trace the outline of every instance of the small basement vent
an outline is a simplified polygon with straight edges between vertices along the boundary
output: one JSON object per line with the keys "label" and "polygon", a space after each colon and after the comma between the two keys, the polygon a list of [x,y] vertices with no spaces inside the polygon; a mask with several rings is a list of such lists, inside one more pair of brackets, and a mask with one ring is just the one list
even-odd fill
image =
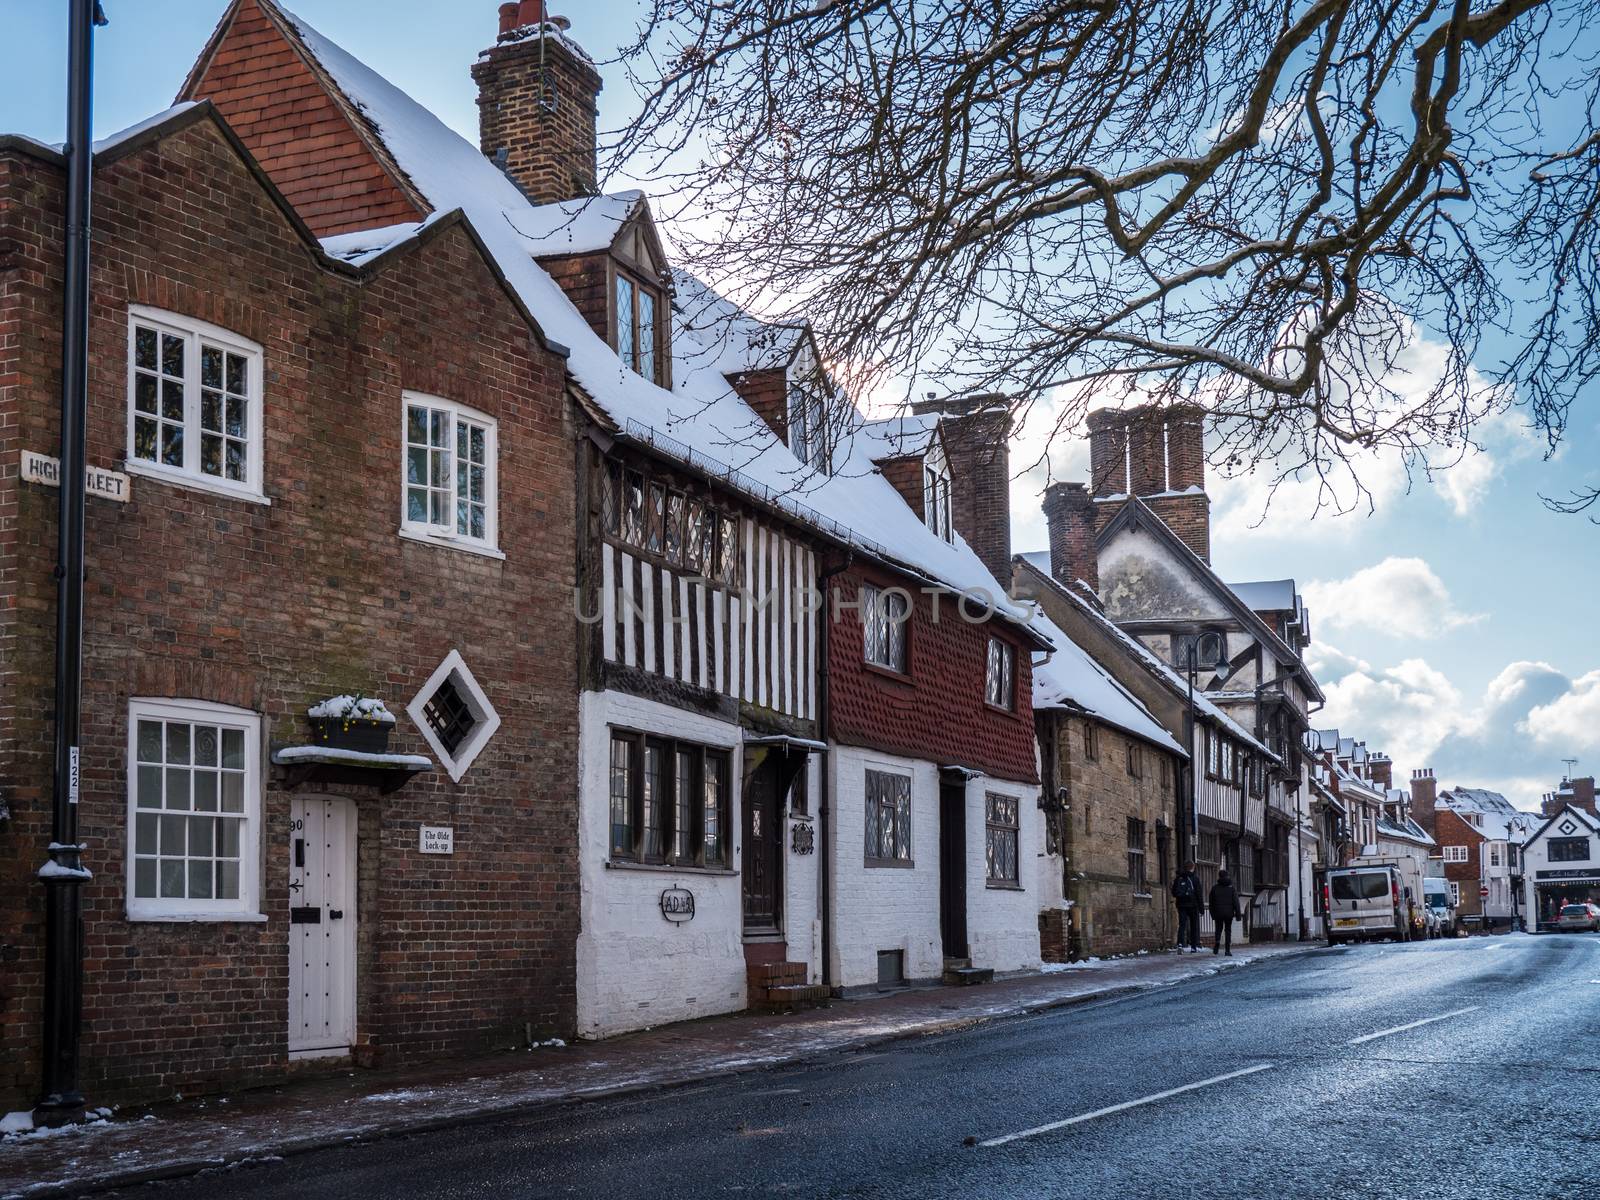
{"label": "small basement vent", "polygon": [[877,955],[878,969],[878,987],[899,986],[905,984],[904,959],[904,950],[880,950]]}

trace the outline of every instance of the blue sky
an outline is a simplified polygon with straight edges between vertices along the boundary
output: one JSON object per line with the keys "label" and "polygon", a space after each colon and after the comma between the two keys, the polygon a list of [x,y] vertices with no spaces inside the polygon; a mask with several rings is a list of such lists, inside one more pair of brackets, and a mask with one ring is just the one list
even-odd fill
{"label": "blue sky", "polygon": [[[1484,453],[1435,479],[1405,478],[1397,463],[1371,463],[1362,476],[1375,493],[1376,512],[1311,518],[1305,495],[1280,496],[1263,521],[1258,483],[1214,481],[1214,563],[1226,579],[1296,578],[1312,606],[1313,658],[1331,701],[1323,719],[1394,755],[1398,775],[1431,764],[1443,782],[1500,787],[1526,808],[1561,774],[1563,757],[1577,756],[1580,773],[1600,771],[1600,656],[1590,618],[1600,577],[1600,529],[1583,519],[1547,512],[1538,496],[1600,482],[1600,424],[1593,409],[1575,409],[1568,440],[1553,462],[1513,417],[1485,432]],[[495,0],[440,4],[433,0],[298,0],[290,7],[475,140],[477,114],[468,67],[496,33]],[[167,107],[226,0],[102,0],[112,24],[97,34],[97,134],[102,137]],[[0,0],[0,129],[56,143],[64,134],[65,3]],[[641,10],[635,0],[608,0],[603,4],[570,4],[576,38],[602,61],[629,37]],[[1035,477],[1026,477],[1013,490],[1018,549],[1044,545]],[[612,69],[600,101],[603,127],[625,121],[635,100],[620,70]],[[1056,477],[1082,477],[1082,447],[1052,448]],[[1412,364],[1419,378],[1429,369],[1425,345]]]}

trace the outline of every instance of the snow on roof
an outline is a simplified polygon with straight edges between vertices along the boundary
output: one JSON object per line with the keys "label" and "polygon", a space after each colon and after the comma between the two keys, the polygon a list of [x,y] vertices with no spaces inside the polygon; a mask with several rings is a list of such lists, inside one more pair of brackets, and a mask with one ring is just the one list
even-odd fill
{"label": "snow on roof", "polygon": [[1291,579],[1234,583],[1227,585],[1248,607],[1257,612],[1286,610],[1293,612],[1296,608],[1295,582]]}
{"label": "snow on roof", "polygon": [[1056,648],[1047,663],[1035,665],[1033,669],[1033,704],[1035,709],[1082,708],[1105,722],[1161,747],[1183,754],[1183,747],[1150,713],[1147,708],[1130,693],[1090,655],[1041,614],[1032,623]]}
{"label": "snow on roof", "polygon": [[569,349],[568,371],[620,433],[669,455],[686,456],[704,470],[720,466],[724,480],[849,540],[867,553],[994,604],[996,613],[1022,623],[1030,614],[1012,602],[962,538],[947,543],[926,528],[885,479],[875,473],[840,472],[827,478],[802,465],[728,385],[721,372],[693,363],[669,392],[630,370],[592,329],[559,286],[535,261],[551,223],[478,148],[450,129],[431,112],[293,14],[279,8],[314,57],[365,119],[414,187],[438,213],[461,208],[501,272],[549,338]]}
{"label": "snow on roof", "polygon": [[1397,822],[1384,817],[1378,817],[1375,822],[1378,832],[1427,845],[1435,844],[1433,838],[1412,821]]}
{"label": "snow on roof", "polygon": [[677,331],[687,335],[687,342],[675,335],[673,349],[680,379],[689,371],[700,370],[723,377],[746,371],[774,369],[787,365],[805,335],[802,326],[762,320],[746,311],[689,272],[674,267],[672,273],[675,295],[673,307]]}
{"label": "snow on roof", "polygon": [[393,246],[413,236],[421,230],[427,222],[407,222],[393,225],[335,235],[320,239],[324,251],[330,256],[360,266]]}
{"label": "snow on roof", "polygon": [[[1083,598],[1063,587],[1051,577],[1046,566],[1040,569],[1056,595],[1063,597],[1122,644],[1148,670],[1159,677],[1166,686],[1180,694],[1187,694],[1187,681],[1139,641],[1116,624]],[[1279,757],[1209,700],[1204,692],[1196,690],[1193,695],[1197,711],[1223,727],[1235,737],[1274,760]],[[1036,626],[1041,621],[1050,624],[1040,614],[1035,620]]]}
{"label": "snow on roof", "polygon": [[853,434],[857,444],[853,449],[862,457],[873,462],[908,456],[922,455],[927,451],[941,419],[938,414],[908,414],[882,419],[860,421]]}
{"label": "snow on roof", "polygon": [[567,254],[600,252],[610,248],[622,227],[641,206],[645,196],[638,189],[540,205],[530,205],[519,227],[531,238],[540,243],[534,252],[536,257],[549,257]]}
{"label": "snow on roof", "polygon": [[1544,819],[1541,815],[1518,810],[1503,794],[1485,789],[1471,788],[1451,788],[1440,793],[1436,802],[1438,807],[1477,816],[1476,826],[1489,840],[1514,840],[1524,838],[1538,828]]}
{"label": "snow on roof", "polygon": [[[179,114],[196,106],[197,101],[183,101],[168,109],[150,116],[109,136],[94,143],[94,153],[100,154],[136,137],[151,129],[163,124]],[[56,146],[58,150],[64,148],[60,145]]]}

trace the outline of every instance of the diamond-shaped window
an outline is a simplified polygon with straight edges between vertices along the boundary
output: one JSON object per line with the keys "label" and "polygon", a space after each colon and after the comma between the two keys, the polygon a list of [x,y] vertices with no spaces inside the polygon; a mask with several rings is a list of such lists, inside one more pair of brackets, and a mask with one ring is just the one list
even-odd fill
{"label": "diamond-shaped window", "polygon": [[1564,835],[1571,835],[1577,831],[1577,826],[1569,819],[1562,822],[1562,824],[1558,827],[1558,831]]}
{"label": "diamond-shaped window", "polygon": [[459,782],[499,726],[500,718],[457,650],[453,650],[431,675],[406,710],[453,780]]}

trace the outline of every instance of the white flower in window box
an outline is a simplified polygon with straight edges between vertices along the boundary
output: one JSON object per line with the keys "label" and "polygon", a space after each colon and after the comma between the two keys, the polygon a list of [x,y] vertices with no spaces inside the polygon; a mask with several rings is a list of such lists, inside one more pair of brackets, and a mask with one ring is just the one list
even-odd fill
{"label": "white flower in window box", "polygon": [[343,694],[325,699],[307,709],[316,744],[372,753],[385,753],[396,719],[381,699],[366,697],[359,694]]}

